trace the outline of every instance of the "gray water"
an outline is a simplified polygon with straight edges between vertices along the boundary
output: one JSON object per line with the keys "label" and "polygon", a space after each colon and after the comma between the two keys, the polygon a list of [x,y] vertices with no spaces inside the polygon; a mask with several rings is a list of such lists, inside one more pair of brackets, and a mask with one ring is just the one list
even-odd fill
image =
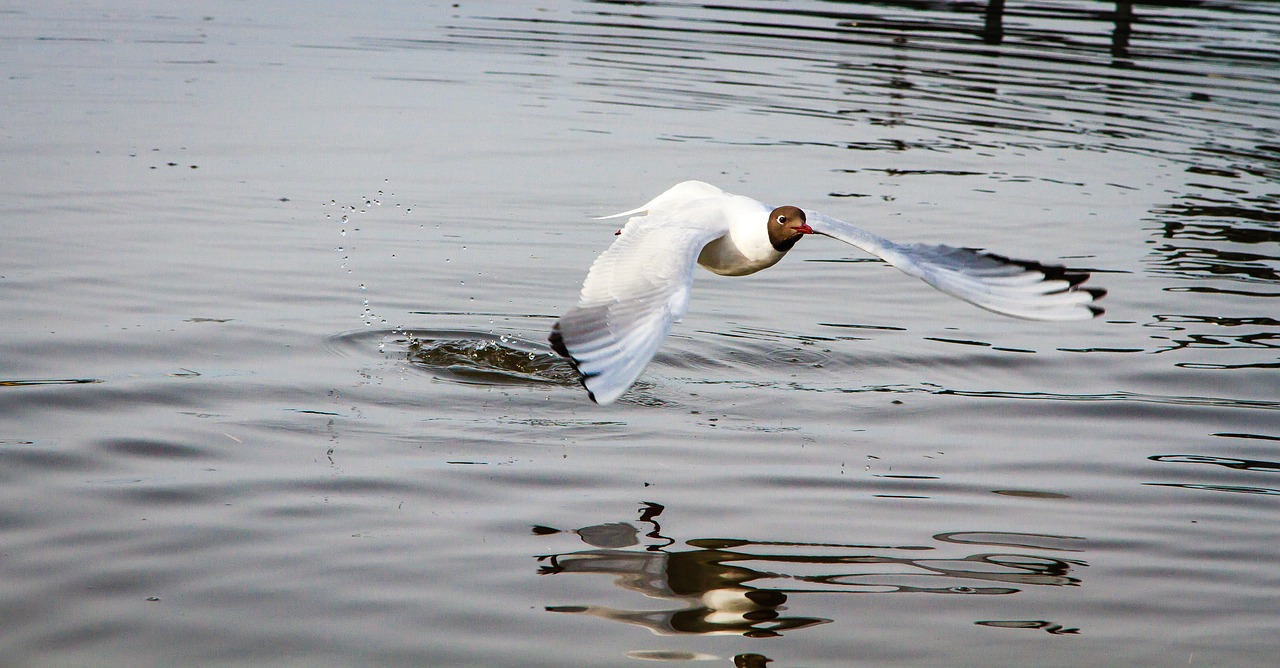
{"label": "gray water", "polygon": [[[53,1],[0,6],[0,665],[250,665],[637,666],[656,661],[695,666],[1271,666],[1280,645],[1280,4],[1226,0],[1139,5],[1117,23],[1112,2],[1008,1],[1001,32],[985,32],[984,2],[684,2],[80,3]],[[690,177],[765,201],[816,208],[898,241],[959,244],[1094,270],[1108,313],[1092,322],[1057,324],[1007,320],[948,298],[841,243],[809,237],[775,269],[742,279],[698,273],[690,312],[636,386],[615,405],[596,407],[544,341],[554,318],[571,306],[592,259],[612,242],[617,222],[591,218],[631,208]]]}

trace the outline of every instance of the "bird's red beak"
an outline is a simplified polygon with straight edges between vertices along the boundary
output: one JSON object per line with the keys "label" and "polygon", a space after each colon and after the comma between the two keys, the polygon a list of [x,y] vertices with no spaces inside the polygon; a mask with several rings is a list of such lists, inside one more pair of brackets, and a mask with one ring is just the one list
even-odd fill
{"label": "bird's red beak", "polygon": [[802,234],[813,234],[814,230],[806,223],[802,223],[802,224],[794,228],[798,232]]}

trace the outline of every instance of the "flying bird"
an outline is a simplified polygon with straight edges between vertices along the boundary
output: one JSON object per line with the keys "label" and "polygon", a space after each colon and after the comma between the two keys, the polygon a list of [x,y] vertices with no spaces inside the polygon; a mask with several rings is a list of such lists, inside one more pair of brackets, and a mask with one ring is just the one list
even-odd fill
{"label": "flying bird", "polygon": [[1104,313],[1095,302],[1106,294],[1104,289],[1080,287],[1089,277],[1089,272],[1010,258],[981,250],[938,245],[895,243],[840,220],[793,206],[772,207],[745,196],[731,194],[704,182],[687,181],[676,185],[639,208],[603,218],[631,216],[612,245],[592,264],[577,303],[555,323],[549,338],[554,351],[570,360],[593,401],[605,405],[615,400],[633,384],[661,345],[673,326],[687,311],[695,264],[724,276],[743,276],[774,266],[804,235],[824,235],[854,246],[948,294],[998,314],[1032,320],[1054,321],[1085,320]]}

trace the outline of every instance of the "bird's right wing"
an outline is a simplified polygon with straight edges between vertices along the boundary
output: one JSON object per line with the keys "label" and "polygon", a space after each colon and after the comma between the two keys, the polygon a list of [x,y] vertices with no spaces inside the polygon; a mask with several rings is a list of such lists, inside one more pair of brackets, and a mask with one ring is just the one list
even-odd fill
{"label": "bird's right wing", "polygon": [[676,214],[653,210],[630,219],[614,243],[592,264],[577,304],[555,323],[550,338],[554,350],[572,361],[592,399],[601,404],[611,403],[635,381],[667,336],[673,323],[686,312],[696,259],[706,244],[729,231],[716,206],[696,207],[685,207]]}
{"label": "bird's right wing", "polygon": [[999,314],[1033,320],[1061,321],[1089,319],[1103,313],[1103,309],[1093,303],[1107,293],[1104,289],[1079,287],[1089,277],[1089,273],[1055,265],[1045,265],[1038,262],[1013,259],[985,251],[940,245],[897,244],[845,222],[817,212],[805,210],[807,221],[814,232],[848,243],[882,259],[907,274],[923,280],[943,292]]}

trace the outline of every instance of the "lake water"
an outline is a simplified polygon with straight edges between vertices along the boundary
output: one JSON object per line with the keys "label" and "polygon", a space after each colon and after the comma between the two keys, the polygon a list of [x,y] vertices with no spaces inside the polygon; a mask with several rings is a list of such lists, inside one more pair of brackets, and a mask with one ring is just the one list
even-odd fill
{"label": "lake water", "polygon": [[[0,665],[51,665],[812,666],[1272,666],[1280,646],[1280,22],[1280,3],[1220,0],[1137,5],[1129,23],[1110,1],[1009,1],[998,27],[979,2],[429,2],[187,3],[49,1],[0,3]],[[1058,324],[1008,320],[951,299],[837,242],[807,238],[774,270],[734,280],[699,271],[689,313],[637,385],[615,405],[594,406],[544,338],[618,225],[594,217],[636,207],[676,182],[694,177],[767,202],[813,207],[898,241],[961,244],[1094,270],[1108,313],[1090,322]]]}

